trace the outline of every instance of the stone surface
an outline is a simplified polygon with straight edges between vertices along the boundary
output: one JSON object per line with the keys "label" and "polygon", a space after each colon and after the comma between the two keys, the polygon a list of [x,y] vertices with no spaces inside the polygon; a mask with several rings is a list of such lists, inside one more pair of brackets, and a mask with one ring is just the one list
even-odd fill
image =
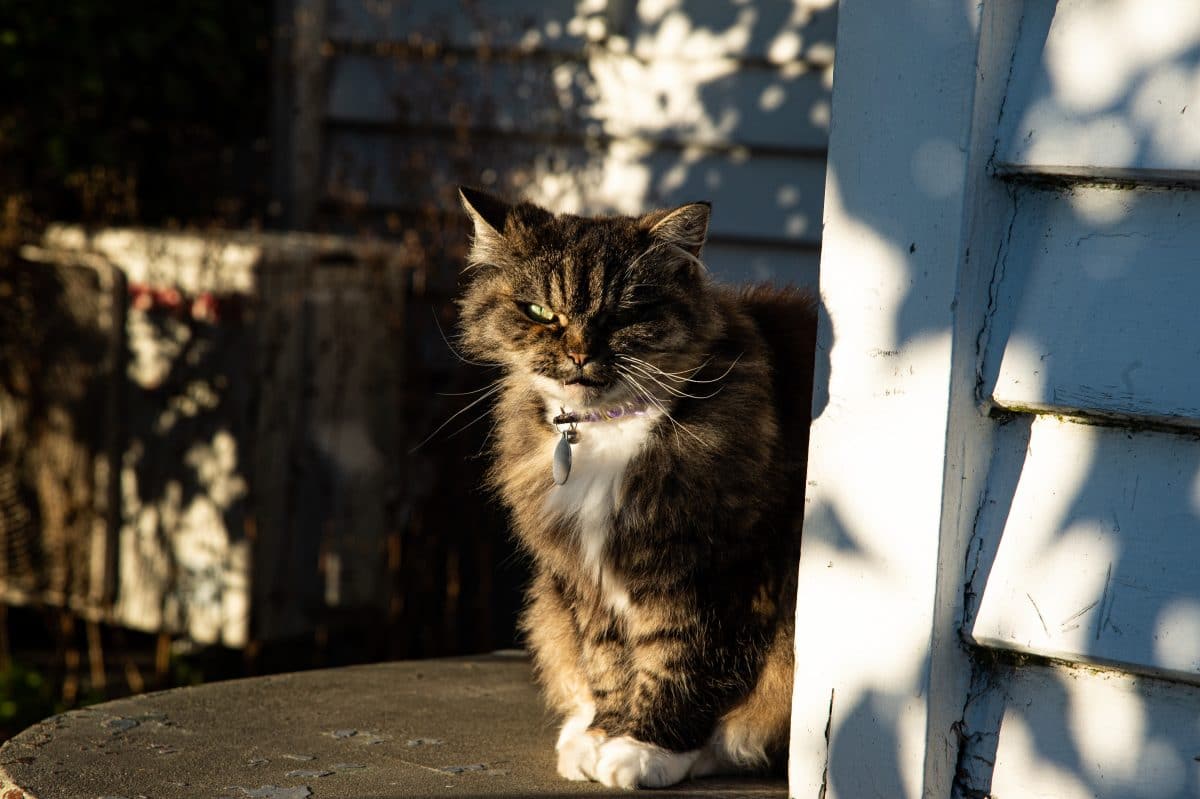
{"label": "stone surface", "polygon": [[[571,797],[613,792],[596,784],[571,783],[558,777],[554,769],[554,726],[532,684],[528,662],[522,654],[499,654],[458,659],[400,662],[254,678],[161,692],[102,704],[50,718],[26,730],[0,748],[0,796],[4,799],[147,798],[154,799],[388,799],[449,796]],[[654,792],[655,797],[787,797],[783,780],[714,778]]]}

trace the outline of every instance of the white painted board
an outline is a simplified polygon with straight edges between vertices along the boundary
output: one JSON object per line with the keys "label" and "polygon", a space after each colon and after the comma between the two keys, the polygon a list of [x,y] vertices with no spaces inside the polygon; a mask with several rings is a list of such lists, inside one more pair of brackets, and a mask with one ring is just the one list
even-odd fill
{"label": "white painted board", "polygon": [[836,0],[790,0],[765,3],[732,3],[719,0],[678,0],[670,3],[634,2],[635,10],[626,26],[634,54],[644,59],[676,58],[700,62],[711,59],[732,57],[750,61],[765,61],[776,64],[800,60],[824,64],[832,63],[837,21]]}
{"label": "white painted board", "polygon": [[1105,415],[1194,426],[1200,422],[1200,197],[1185,191],[1138,191],[1084,186],[1067,193],[1021,186],[1017,190],[1016,217],[997,292],[996,313],[990,324],[985,372],[993,383],[992,400],[1006,408],[1056,413]]}
{"label": "white painted board", "polygon": [[503,60],[455,59],[413,60],[350,53],[331,60],[327,116],[332,122],[423,127],[469,127],[516,133],[574,136],[633,137],[706,146],[740,145],[788,150],[823,150],[826,145],[832,81],[829,70],[742,63],[730,58],[696,63],[667,59],[650,62],[627,55],[595,51],[585,58]]}
{"label": "white painted board", "polygon": [[1197,180],[1200,174],[1200,6],[1189,0],[1059,0],[1049,20],[1044,10],[1031,11],[1013,66],[1008,103],[1001,123],[998,159],[1000,172],[1049,174],[1142,181]]}
{"label": "white painted board", "polygon": [[980,565],[971,590],[981,597],[978,613],[968,633],[977,644],[1070,660],[1114,665],[1130,671],[1164,676],[1200,685],[1200,456],[1200,443],[1192,437],[1076,423],[1049,416],[1035,418],[1015,489],[992,486],[992,499],[1012,495],[1011,504],[980,515],[984,525],[1001,519],[1002,530],[977,529],[977,535],[1000,536],[994,563]]}
{"label": "white painted board", "polygon": [[669,3],[609,3],[604,0],[511,0],[501,3],[430,0],[334,0],[328,13],[330,38],[343,41],[432,44],[453,49],[516,49],[531,52],[577,53],[589,42],[604,42],[648,60],[681,58],[697,62],[730,57],[747,61],[832,63],[837,14],[834,0],[798,0],[757,4],[738,4],[709,0],[685,0]]}
{"label": "white painted board", "polygon": [[1050,668],[1031,664],[1018,669],[1003,687],[1007,697],[1000,725],[989,796],[999,799],[1042,797],[1049,799],[1130,799],[1138,796],[1159,799],[1194,799],[1200,792],[1200,693],[1189,687],[1113,673],[1098,673],[1083,669]]}
{"label": "white painted board", "polygon": [[818,289],[819,250],[815,248],[770,245],[764,246],[728,241],[717,238],[710,240],[703,250],[702,259],[713,277],[720,282],[736,284],[766,282],[782,285],[788,284],[811,288],[814,292]]}
{"label": "white painted board", "polygon": [[603,148],[548,144],[513,138],[484,138],[461,144],[430,137],[334,131],[328,138],[326,198],[359,207],[414,210],[431,201],[447,212],[460,213],[453,192],[437,190],[463,182],[491,188],[510,197],[522,196],[560,212],[591,213],[608,212],[639,213],[650,207],[661,207],[697,200],[712,200],[714,208],[710,235],[815,244],[820,240],[825,163],[822,157],[755,156],[656,149],[632,143],[615,142]]}

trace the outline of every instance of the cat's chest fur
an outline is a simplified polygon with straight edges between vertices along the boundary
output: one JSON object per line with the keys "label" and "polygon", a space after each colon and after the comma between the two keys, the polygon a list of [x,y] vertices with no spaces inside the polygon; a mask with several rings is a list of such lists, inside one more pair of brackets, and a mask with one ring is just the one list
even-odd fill
{"label": "cat's chest fur", "polygon": [[[623,500],[625,481],[629,466],[646,445],[659,414],[649,411],[644,415],[628,419],[579,425],[579,440],[572,447],[572,465],[567,483],[552,487],[546,497],[545,510],[551,515],[573,521],[574,541],[582,573],[596,584],[605,602],[612,611],[620,613],[629,607],[629,597],[621,581],[608,565],[606,556],[610,541],[614,517]],[[548,439],[544,447],[548,470],[560,437],[556,434]]]}

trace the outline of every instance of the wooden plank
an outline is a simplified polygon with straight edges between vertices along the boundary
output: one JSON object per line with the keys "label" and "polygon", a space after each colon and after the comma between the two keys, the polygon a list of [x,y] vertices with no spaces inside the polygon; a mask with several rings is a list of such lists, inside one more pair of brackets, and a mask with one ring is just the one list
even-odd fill
{"label": "wooden plank", "polygon": [[328,11],[328,36],[333,39],[369,42],[401,42],[417,46],[434,45],[445,48],[466,49],[470,48],[540,50],[576,53],[590,40],[601,38],[607,30],[603,13],[577,12],[577,0],[513,0],[500,4],[437,0],[333,0]]}
{"label": "wooden plank", "polygon": [[777,64],[801,61],[819,64],[832,64],[837,23],[837,6],[833,0],[791,0],[787,2],[744,4],[717,2],[713,0],[684,0],[674,3],[640,3],[628,25],[634,54],[649,61],[666,57],[697,61],[719,58],[736,58],[746,61],[763,61]]}
{"label": "wooden plank", "polygon": [[348,207],[414,209],[428,205],[457,213],[458,203],[452,188],[459,183],[489,186],[510,197],[523,196],[558,211],[577,213],[638,213],[649,207],[664,206],[702,199],[712,200],[715,210],[710,234],[814,244],[819,241],[825,164],[821,157],[747,156],[741,153],[657,150],[635,142],[613,142],[602,148],[499,138],[453,141],[431,136],[335,131],[329,135],[325,196]]}
{"label": "wooden plank", "polygon": [[276,47],[290,47],[290,61],[285,65],[292,79],[288,94],[278,100],[288,103],[290,112],[286,129],[279,131],[287,149],[287,176],[289,196],[279,198],[283,203],[284,223],[292,228],[305,229],[312,225],[320,178],[323,128],[321,118],[325,104],[325,96],[327,61],[322,51],[327,21],[325,0],[289,0],[278,5],[290,12],[290,19],[281,20],[280,28],[289,31],[291,37],[277,36]]}
{"label": "wooden plank", "polygon": [[[975,303],[957,294],[969,219],[963,203],[979,193],[966,177],[980,174],[992,141],[970,133],[978,76],[991,73],[978,59],[984,10],[1009,3],[959,5],[957,13],[932,14],[918,1],[847,3],[840,7],[837,93],[829,149],[829,191],[822,245],[821,296],[805,516],[796,612],[797,665],[794,682],[789,761],[790,797],[950,797],[954,770],[952,726],[964,703],[957,679],[940,668],[946,650],[961,651],[957,640],[943,638],[942,591],[944,568],[955,534],[944,526],[943,504],[961,479],[946,439],[954,418],[951,393],[961,376],[953,360],[960,349],[953,337],[957,314]],[[914,154],[927,149],[936,142],[937,190],[930,193],[914,180]]]}
{"label": "wooden plank", "polygon": [[1086,0],[1063,0],[1054,7],[1052,20],[1046,10],[1033,12],[1013,63],[1009,103],[1001,123],[998,161],[1002,172],[1060,175],[1077,178],[1159,182],[1200,179],[1200,136],[1196,136],[1196,116],[1200,108],[1200,6],[1185,0],[1156,4],[1153,22],[1147,17],[1145,4],[1134,0],[1113,0],[1100,4]]}
{"label": "wooden plank", "polygon": [[399,59],[350,52],[332,60],[327,116],[331,121],[409,127],[468,128],[543,135],[628,137],[711,146],[741,145],[780,150],[823,150],[826,145],[831,88],[830,74],[800,66],[742,66],[730,58],[697,64],[665,59],[649,63],[628,55],[600,53],[587,59],[481,60],[474,58]]}
{"label": "wooden plank", "polygon": [[1190,799],[1200,795],[1200,764],[1195,759],[1200,750],[1200,694],[1190,687],[1110,673],[1096,673],[1085,670],[1054,668],[1029,664],[1010,673],[1000,689],[1006,694],[999,727],[989,797],[1053,797],[1057,799],[1123,799],[1134,796],[1161,799]]}
{"label": "wooden plank", "polygon": [[1193,426],[1200,425],[1200,370],[1193,368],[1200,349],[1200,323],[1195,298],[1200,295],[1200,276],[1195,255],[1200,249],[1200,198],[1189,192],[1140,192],[1083,186],[1068,195],[1031,188],[1020,189],[1014,226],[997,292],[997,314],[992,320],[984,369],[994,402],[1006,408],[1044,412],[1099,414]]}
{"label": "wooden plank", "polygon": [[1200,585],[1191,564],[1200,563],[1200,516],[1195,498],[1200,473],[1200,443],[1191,437],[1080,424],[1045,416],[1036,418],[1014,492],[1011,487],[993,486],[993,496],[1012,496],[1011,505],[987,509],[980,526],[1002,525],[1001,529],[978,529],[977,535],[1000,536],[994,564],[978,570],[972,588],[981,598],[978,614],[970,628],[970,638],[983,645],[1027,652],[1065,660],[1115,665],[1134,672],[1161,675],[1200,685]]}
{"label": "wooden plank", "polygon": [[604,43],[616,52],[631,52],[648,61],[669,57],[697,62],[725,58],[781,64],[804,61],[824,65],[832,64],[837,5],[831,0],[795,0],[752,6],[694,0],[670,4],[612,4],[599,0],[580,3],[573,0],[515,0],[501,5],[431,0],[334,0],[330,9],[328,35],[334,40],[376,43],[403,43],[408,46],[461,50],[476,49],[579,54],[589,43]]}
{"label": "wooden plank", "polygon": [[817,290],[820,254],[818,249],[771,246],[756,246],[743,243],[724,241],[718,238],[709,242],[704,249],[702,257],[714,278],[721,282],[737,284],[763,282],[769,282],[779,285],[791,284]]}

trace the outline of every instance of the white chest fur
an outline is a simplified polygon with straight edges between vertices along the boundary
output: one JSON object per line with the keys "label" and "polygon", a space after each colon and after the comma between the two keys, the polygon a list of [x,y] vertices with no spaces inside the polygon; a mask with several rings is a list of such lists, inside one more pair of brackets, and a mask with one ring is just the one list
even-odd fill
{"label": "white chest fur", "polygon": [[[572,447],[572,464],[568,482],[553,487],[546,501],[546,510],[552,514],[575,519],[579,553],[584,569],[598,584],[609,607],[616,612],[623,612],[629,605],[629,596],[620,582],[606,565],[605,553],[615,514],[622,500],[622,489],[628,464],[641,450],[657,418],[658,413],[648,412],[643,415],[625,419],[583,424],[579,425],[579,440]],[[549,469],[560,436],[553,436],[546,444],[546,464]]]}

